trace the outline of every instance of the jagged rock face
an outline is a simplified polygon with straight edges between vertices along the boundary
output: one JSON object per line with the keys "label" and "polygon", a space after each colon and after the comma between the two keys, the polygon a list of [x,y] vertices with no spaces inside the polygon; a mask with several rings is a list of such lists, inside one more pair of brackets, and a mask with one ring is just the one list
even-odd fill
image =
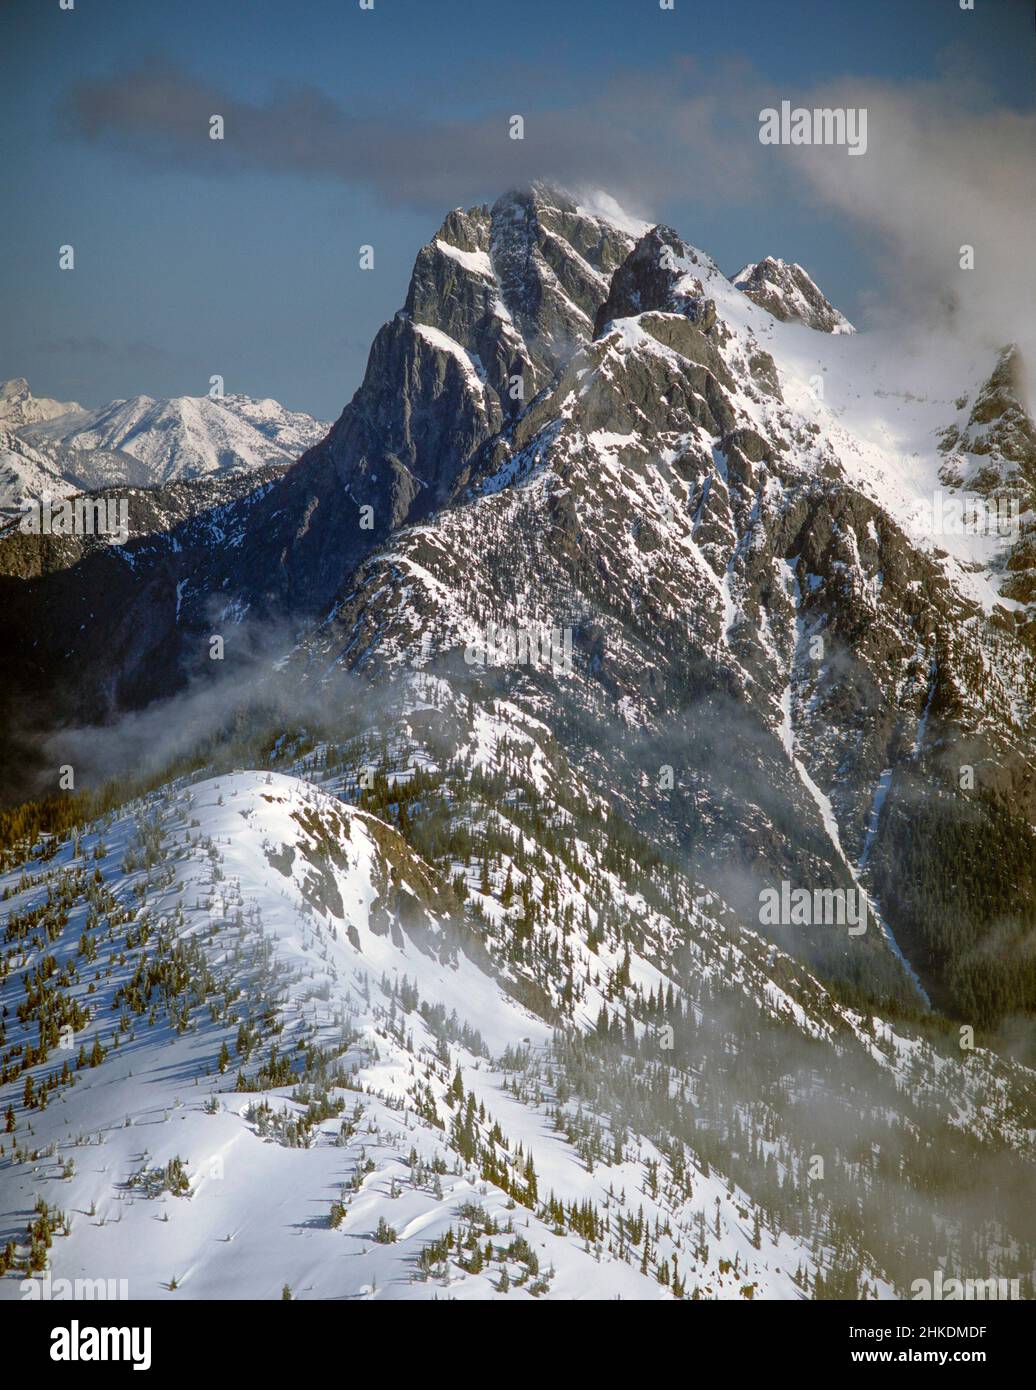
{"label": "jagged rock face", "polygon": [[966,396],[958,400],[957,420],[941,431],[938,445],[947,458],[939,476],[952,495],[975,494],[1018,530],[1006,552],[996,563],[1007,573],[1001,590],[1006,597],[1027,605],[1036,600],[1036,429],[1024,398],[1024,366],[1018,348],[1010,345],[1001,350],[994,370],[970,402]]}
{"label": "jagged rock face", "polygon": [[339,477],[358,502],[384,511],[384,474],[389,474],[387,530],[423,515],[444,501],[478,447],[501,430],[544,385],[551,383],[576,348],[589,339],[596,310],[607,293],[610,272],[628,252],[633,238],[578,210],[574,203],[548,190],[536,189],[503,197],[492,207],[450,212],[436,237],[418,254],[404,310],[377,334],[364,382],[332,433],[327,446]]}
{"label": "jagged rock face", "polygon": [[[858,884],[865,868],[881,875],[890,899],[893,850],[877,834],[878,824],[897,828],[925,786],[946,814],[935,834],[954,835],[953,817],[973,815],[956,786],[959,763],[979,768],[980,787],[992,795],[1006,788],[1034,812],[1030,741],[1012,712],[1032,695],[1032,662],[1022,641],[948,582],[936,555],[917,547],[896,520],[854,485],[815,425],[783,402],[775,363],[737,316],[736,298],[709,261],[663,228],[642,238],[614,277],[611,295],[598,313],[598,336],[573,356],[557,384],[479,451],[470,471],[469,493],[427,528],[397,536],[390,555],[364,563],[330,618],[299,652],[300,671],[324,672],[339,658],[351,667],[382,673],[435,662],[470,683],[459,657],[469,634],[490,618],[518,628],[534,614],[574,629],[575,671],[564,679],[519,669],[496,673],[509,699],[563,735],[575,768],[649,834],[692,856],[696,872],[747,914],[761,885],[782,880]],[[884,938],[875,930],[861,945],[816,938],[797,943],[820,964],[852,974],[865,952],[880,960]],[[938,952],[905,912],[898,924],[934,996],[949,998]],[[657,795],[660,768],[674,768],[678,792]],[[992,658],[1007,678],[993,688],[983,674]],[[900,967],[888,956],[888,988]]]}
{"label": "jagged rock face", "polygon": [[630,235],[580,211],[570,199],[549,190],[535,189],[529,192],[508,194],[494,205],[490,249],[509,311],[526,341],[533,366],[534,391],[554,376],[576,347],[591,337],[596,312],[607,294],[612,273],[625,258],[633,244]]}
{"label": "jagged rock face", "polygon": [[[1024,368],[1017,347],[1009,346],[1001,351],[994,371],[977,393],[964,424],[948,426],[940,438],[940,446],[945,452],[955,454],[970,453],[980,456],[982,466],[968,481],[970,486],[992,490],[999,484],[1020,486],[1031,490],[1036,482],[1036,430],[1023,397]],[[962,411],[969,403],[963,400]]]}
{"label": "jagged rock face", "polygon": [[[502,411],[520,404],[509,392],[510,376],[523,376],[529,357],[501,294],[500,284],[487,251],[491,234],[491,218],[486,209],[478,208],[466,212],[456,210],[448,215],[436,237],[419,252],[415,262],[403,314],[420,333],[422,325],[444,335],[466,353],[480,382],[490,388],[487,406],[494,426],[502,419]],[[452,350],[430,335],[424,341]]]}
{"label": "jagged rock face", "polygon": [[762,262],[744,267],[733,279],[732,283],[754,302],[781,321],[796,321],[822,332],[841,334],[854,332],[853,327],[842,313],[831,305],[802,266],[767,256]]}
{"label": "jagged rock face", "polygon": [[[707,331],[715,321],[715,305],[709,306],[701,296],[701,281],[697,282],[698,294],[688,293],[685,275],[677,265],[677,259],[714,269],[713,265],[694,248],[684,243],[671,228],[659,226],[652,229],[641,238],[613,277],[607,298],[597,311],[594,336],[599,336],[611,319],[635,316],[651,310],[661,310],[685,316]],[[679,294],[675,287],[682,281],[685,288]]]}
{"label": "jagged rock face", "polygon": [[491,210],[480,208],[449,213],[436,237],[418,255],[405,307],[376,337],[364,381],[323,445],[305,457],[263,505],[259,524],[267,538],[247,547],[229,582],[253,604],[313,609],[324,605],[341,579],[371,546],[408,521],[420,520],[446,501],[465,477],[478,448],[520,414],[526,401],[552,381],[576,347],[589,339],[594,313],[608,291],[607,272],[631,250],[633,238],[557,194],[538,188],[502,197]]}

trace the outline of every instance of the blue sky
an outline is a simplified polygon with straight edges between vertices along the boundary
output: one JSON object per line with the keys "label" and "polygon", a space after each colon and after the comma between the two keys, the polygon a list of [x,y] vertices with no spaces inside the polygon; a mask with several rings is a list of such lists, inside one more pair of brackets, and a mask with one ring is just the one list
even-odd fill
{"label": "blue sky", "polygon": [[[887,244],[844,192],[835,200],[776,165],[761,166],[756,124],[761,103],[845,90],[954,94],[977,113],[1033,113],[1034,24],[1028,0],[977,0],[974,13],[949,0],[891,0],[874,3],[677,0],[669,13],[652,0],[377,0],[369,13],[352,0],[81,0],[67,13],[53,0],[7,0],[0,15],[0,124],[6,191],[0,263],[0,377],[26,376],[35,392],[97,405],[116,396],[202,394],[214,372],[235,389],[333,419],[359,383],[373,332],[402,302],[414,254],[452,205],[491,200],[527,174],[588,178],[710,252],[728,272],[767,253],[801,261],[850,317],[864,316],[887,266]],[[210,107],[228,114],[227,141],[210,142],[201,118]],[[528,137],[520,148],[505,138],[506,115],[523,113]],[[57,270],[57,248],[67,242],[77,248],[74,273]],[[375,245],[375,271],[359,272],[356,251],[363,242]]]}

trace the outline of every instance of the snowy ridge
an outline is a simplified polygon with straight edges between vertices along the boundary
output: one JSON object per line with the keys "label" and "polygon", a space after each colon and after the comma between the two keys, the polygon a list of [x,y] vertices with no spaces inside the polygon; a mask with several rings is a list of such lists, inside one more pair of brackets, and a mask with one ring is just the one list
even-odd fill
{"label": "snowy ridge", "polygon": [[[34,1166],[2,1166],[4,1207],[30,1203],[34,1191],[80,1215],[53,1245],[51,1277],[73,1279],[103,1268],[129,1281],[130,1297],[276,1297],[285,1282],[301,1297],[430,1297],[446,1285],[454,1298],[500,1296],[504,1269],[511,1296],[656,1298],[666,1291],[626,1261],[586,1253],[585,1242],[555,1231],[457,1157],[429,1107],[448,1121],[455,1077],[506,1134],[517,1186],[525,1176],[521,1151],[534,1159],[540,1187],[566,1203],[615,1205],[614,1192],[642,1184],[645,1165],[663,1161],[652,1145],[590,1179],[579,1177],[571,1151],[480,1050],[544,1056],[550,1037],[542,1022],[509,1000],[449,929],[447,900],[392,830],[297,779],[241,772],[166,794],[77,842],[78,855],[61,854],[46,877],[9,900],[13,921],[45,898],[48,884],[66,897],[84,883],[87,861],[109,886],[88,892],[53,951],[62,978],[81,976],[68,995],[86,1003],[92,1021],[76,1031],[87,1052],[96,1037],[105,1053],[33,1119]],[[727,1231],[719,1253],[737,1267],[733,1278],[711,1261],[714,1296],[738,1296],[749,1277],[756,1296],[795,1294],[787,1269],[809,1255],[785,1239],[755,1247],[735,1208],[749,1199],[702,1174],[697,1205]],[[244,1093],[233,1085],[233,1066],[250,1073],[266,1056],[273,1083],[278,1053],[288,1062],[303,1046],[331,1083]],[[188,992],[180,1000],[136,995],[144,961],[173,960],[179,950],[191,961]],[[472,1227],[494,1249],[487,1268],[468,1271],[460,1248],[421,1267],[418,1258],[448,1232]],[[451,1049],[413,1010],[417,998],[472,1030]],[[215,1052],[233,1036],[231,1013],[255,1033],[223,1076]],[[104,914],[137,946],[117,962],[103,931]],[[228,1004],[222,1027],[191,1005],[215,990]],[[162,1189],[162,1172],[183,1159],[184,1191]],[[95,996],[84,993],[90,963],[110,957]],[[669,1213],[639,1192],[641,1210]],[[395,1238],[387,1245],[376,1230],[388,1221]],[[16,1283],[3,1280],[0,1297],[15,1295]]]}

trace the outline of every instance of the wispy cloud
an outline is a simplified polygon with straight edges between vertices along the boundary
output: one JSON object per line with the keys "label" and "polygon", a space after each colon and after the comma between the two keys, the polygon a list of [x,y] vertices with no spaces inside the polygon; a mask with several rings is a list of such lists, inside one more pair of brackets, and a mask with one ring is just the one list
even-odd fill
{"label": "wispy cloud", "polygon": [[[752,195],[756,171],[756,105],[744,97],[749,74],[741,66],[706,79],[691,60],[678,61],[662,73],[632,73],[588,86],[582,95],[566,89],[566,103],[550,105],[543,92],[531,93],[529,109],[501,108],[453,122],[417,109],[354,114],[314,86],[291,86],[262,102],[247,102],[157,58],[131,72],[81,81],[66,94],[64,114],[78,136],[122,150],[152,164],[170,164],[212,174],[252,171],[332,178],[361,185],[390,202],[405,202],[441,211],[444,203],[478,200],[494,190],[535,178],[555,180],[566,186],[599,185],[642,204],[663,201],[678,183],[702,199]],[[209,139],[209,117],[217,113],[224,118],[225,140]],[[508,120],[517,113],[525,118],[524,140],[511,140]]]}
{"label": "wispy cloud", "polygon": [[[437,215],[449,206],[477,201],[537,177],[573,188],[602,187],[648,218],[679,204],[751,206],[765,246],[765,208],[794,198],[870,240],[879,274],[874,315],[936,325],[990,345],[1014,338],[1036,360],[1036,279],[1031,266],[1031,219],[1036,200],[1036,116],[998,108],[992,95],[956,70],[936,81],[889,83],[850,78],[801,92],[777,89],[746,62],[706,70],[682,57],[660,70],[637,70],[565,88],[563,101],[542,83],[529,86],[529,110],[495,109],[452,122],[418,109],[353,112],[312,85],[287,87],[264,101],[247,101],[156,58],[132,71],[78,82],[65,96],[67,122],[78,137],[119,149],[153,167],[172,166],[215,175],[247,171],[340,180],[361,187],[388,204],[409,203]],[[758,113],[784,99],[801,106],[866,107],[869,146],[864,157],[848,158],[844,147],[761,146]],[[508,139],[508,119],[516,113],[525,116],[525,140]],[[226,140],[209,140],[209,117],[224,117]],[[960,270],[960,246],[975,247],[975,270]]]}
{"label": "wispy cloud", "polygon": [[[874,240],[883,279],[880,309],[884,317],[894,308],[902,319],[996,346],[1012,338],[1020,343],[1031,365],[1036,365],[1036,274],[1032,253],[1033,210],[1036,205],[1036,115],[986,105],[983,91],[949,75],[939,82],[903,84],[856,82],[814,93],[817,105],[845,102],[869,109],[869,145],[866,157],[846,160],[840,150],[824,147],[788,153],[805,157],[788,161],[822,205],[838,211]],[[961,269],[961,247],[974,248],[974,269]]]}
{"label": "wispy cloud", "polygon": [[98,336],[88,335],[67,335],[42,341],[37,344],[38,351],[49,356],[84,356],[94,358],[100,357],[122,363],[139,363],[143,361],[166,362],[174,356],[160,345],[139,338],[126,343],[116,343]]}

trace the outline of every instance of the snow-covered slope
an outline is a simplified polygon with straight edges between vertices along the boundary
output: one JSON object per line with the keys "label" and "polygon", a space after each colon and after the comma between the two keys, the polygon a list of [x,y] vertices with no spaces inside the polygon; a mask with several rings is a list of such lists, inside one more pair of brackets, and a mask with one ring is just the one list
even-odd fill
{"label": "snow-covered slope", "polygon": [[45,446],[37,447],[22,434],[27,428],[70,414],[78,415],[83,409],[76,403],[33,397],[25,378],[17,378],[0,383],[0,516],[17,513],[23,499],[50,500],[80,491],[79,485],[64,475],[54,453]]}
{"label": "snow-covered slope", "polygon": [[[278,1298],[285,1283],[299,1297],[459,1297],[660,1298],[670,1293],[654,1275],[657,1260],[681,1283],[692,1273],[715,1296],[792,1295],[794,1263],[810,1256],[787,1238],[752,1237],[746,1198],[714,1176],[696,1174],[696,1203],[716,1227],[709,1254],[676,1256],[681,1241],[667,1206],[642,1187],[661,1155],[644,1139],[589,1172],[528,1088],[551,1039],[549,1027],[502,989],[496,966],[450,894],[393,829],[293,778],[240,772],[159,796],[89,833],[6,899],[7,913],[31,987],[19,1008],[29,1046],[41,1018],[50,1064],[28,1069],[47,1105],[23,1107],[0,1160],[0,1208],[10,1216],[46,1201],[51,1229],[68,1216],[71,1234],[56,1234],[48,1253],[51,1279],[125,1278],[130,1298]],[[620,1245],[572,1228],[583,1206],[608,1213]],[[56,893],[67,920],[39,954],[35,932]],[[650,1275],[623,1245],[654,1245]],[[55,1062],[70,1066],[54,1090],[43,1085]],[[0,1280],[0,1297],[18,1296],[18,1280]],[[649,1236],[620,1236],[646,1217]],[[550,1200],[563,1204],[565,1219],[547,1219]],[[11,1020],[7,1043],[17,1043],[24,1029]],[[72,1021],[63,1052],[61,1021]]]}
{"label": "snow-covered slope", "polygon": [[[516,709],[487,708],[458,762],[458,795],[507,761],[514,787],[531,775],[546,797],[535,822],[519,802],[457,805],[458,820],[518,833],[510,855],[488,873],[474,858],[456,860],[468,903],[392,827],[328,794],[356,783],[321,748],[298,764],[324,785],[270,772],[236,772],[157,792],[2,877],[6,923],[2,1113],[11,1104],[7,1132],[0,1135],[0,1210],[12,1248],[0,1298],[19,1297],[31,1267],[52,1280],[124,1279],[129,1298],[766,1298],[894,1295],[875,1249],[889,1250],[872,1230],[863,1246],[838,1222],[843,1189],[904,1229],[921,1219],[902,1172],[918,1144],[941,1128],[940,1145],[950,1160],[967,1132],[973,1164],[988,1141],[1005,1167],[1023,1161],[1025,1073],[979,1050],[963,1076],[953,1057],[835,1004],[807,973],[751,933],[720,923],[708,898],[687,896],[667,872],[616,874],[577,833],[573,857],[540,818],[559,755]],[[888,1108],[895,1095],[920,1129],[901,1132],[906,1156],[896,1174],[858,1165],[876,1136],[891,1130]],[[412,767],[396,776],[396,801],[438,801],[434,763],[407,719]],[[852,1099],[856,1140],[842,1157],[838,1109]],[[827,1175],[814,1200],[806,1163],[826,1156]],[[730,1123],[747,1136],[723,1157]],[[445,713],[435,682],[417,681]],[[833,1128],[826,1139],[816,1132],[821,1112]]]}
{"label": "snow-covered slope", "polygon": [[22,499],[49,500],[70,495],[79,490],[57,470],[52,458],[35,448],[10,429],[0,426],[0,519],[5,513],[13,516],[18,515]]}

